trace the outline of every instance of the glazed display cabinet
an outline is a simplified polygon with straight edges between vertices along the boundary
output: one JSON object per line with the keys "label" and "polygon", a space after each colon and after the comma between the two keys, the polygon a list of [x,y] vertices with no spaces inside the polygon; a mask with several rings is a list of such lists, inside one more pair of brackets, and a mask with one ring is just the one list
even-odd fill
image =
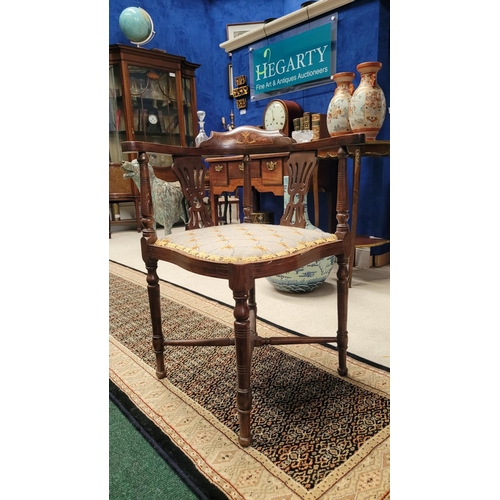
{"label": "glazed display cabinet", "polygon": [[[122,160],[132,160],[133,156],[123,157],[121,150],[121,142],[137,140],[184,146],[195,146],[197,117],[195,79],[195,71],[200,65],[188,62],[184,57],[170,54],[158,49],[148,49],[116,44],[109,46],[109,168],[110,236],[112,225],[137,223],[137,231],[141,230],[138,189],[132,179],[123,179],[123,172],[119,166]],[[168,154],[159,156],[151,154],[150,161],[159,177],[169,177],[168,171],[172,161]],[[119,203],[131,203],[135,205],[135,219],[124,220],[119,214]]]}

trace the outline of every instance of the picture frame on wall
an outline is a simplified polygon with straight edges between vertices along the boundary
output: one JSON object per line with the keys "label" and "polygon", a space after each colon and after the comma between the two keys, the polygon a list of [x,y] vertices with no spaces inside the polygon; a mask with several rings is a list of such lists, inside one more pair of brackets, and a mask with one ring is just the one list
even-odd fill
{"label": "picture frame on wall", "polygon": [[228,70],[228,89],[229,97],[233,99],[233,92],[234,86],[233,81],[234,83],[233,74],[233,67],[232,63],[228,63],[227,72]]}
{"label": "picture frame on wall", "polygon": [[248,23],[230,24],[226,24],[227,39],[232,40],[248,32],[263,26],[266,23],[262,22],[246,22]]}

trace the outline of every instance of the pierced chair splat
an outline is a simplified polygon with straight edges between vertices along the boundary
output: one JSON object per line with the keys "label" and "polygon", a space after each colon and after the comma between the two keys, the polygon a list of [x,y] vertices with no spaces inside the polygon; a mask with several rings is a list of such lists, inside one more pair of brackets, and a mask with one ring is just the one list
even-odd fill
{"label": "pierced chair splat", "polygon": [[[164,349],[180,346],[235,346],[236,370],[236,404],[239,421],[238,442],[244,447],[252,444],[251,425],[252,398],[251,367],[253,348],[269,345],[321,343],[336,343],[338,350],[338,373],[343,376],[347,375],[347,349],[348,269],[350,242],[345,146],[364,142],[364,135],[354,134],[298,144],[278,131],[268,131],[246,125],[227,132],[215,132],[197,148],[192,148],[133,141],[122,142],[122,152],[137,154],[141,172],[141,210],[143,229],[141,241],[142,257],[146,265],[149,301],[152,323],[153,349],[156,355],[156,372],[159,379],[168,376],[168,366],[165,366]],[[257,330],[257,308],[255,280],[292,271],[314,261],[335,254],[338,263],[336,296],[337,302],[337,326],[324,336],[259,337]],[[197,274],[226,280],[234,298],[234,335],[230,337],[174,340],[162,328],[159,280],[157,269],[159,260],[172,263]],[[203,202],[207,157],[233,156],[243,155],[243,224],[214,225]],[[148,153],[171,154],[173,158],[172,168],[179,180],[189,207],[189,219],[185,231],[178,231],[159,240],[153,225],[153,214],[148,166]],[[278,225],[252,224],[252,183],[250,163],[252,154],[273,153],[283,153],[288,171],[290,200]],[[338,148],[337,223],[335,234],[305,228],[303,201],[312,176],[318,164],[317,155],[319,143],[323,147]]]}

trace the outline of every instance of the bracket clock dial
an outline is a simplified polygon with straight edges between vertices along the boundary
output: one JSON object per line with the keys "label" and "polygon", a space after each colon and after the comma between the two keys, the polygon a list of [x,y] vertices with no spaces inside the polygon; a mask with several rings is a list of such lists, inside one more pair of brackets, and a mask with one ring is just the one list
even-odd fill
{"label": "bracket clock dial", "polygon": [[285,135],[290,136],[293,130],[293,119],[303,117],[303,109],[298,103],[291,101],[276,99],[270,101],[265,108],[263,115],[263,128],[267,130],[281,130]]}

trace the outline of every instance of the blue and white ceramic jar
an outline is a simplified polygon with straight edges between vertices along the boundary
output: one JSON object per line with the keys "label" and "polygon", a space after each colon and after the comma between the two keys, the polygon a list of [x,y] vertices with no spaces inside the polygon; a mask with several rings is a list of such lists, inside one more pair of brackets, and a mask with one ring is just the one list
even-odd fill
{"label": "blue and white ceramic jar", "polygon": [[[330,256],[313,262],[293,271],[266,278],[279,291],[294,293],[303,293],[312,291],[319,287],[328,277],[335,263],[335,256]],[[304,216],[306,220],[306,229],[319,229],[310,222],[308,215],[307,202],[307,197],[304,202]],[[288,188],[288,176],[284,176],[284,208],[287,204],[289,199]]]}

